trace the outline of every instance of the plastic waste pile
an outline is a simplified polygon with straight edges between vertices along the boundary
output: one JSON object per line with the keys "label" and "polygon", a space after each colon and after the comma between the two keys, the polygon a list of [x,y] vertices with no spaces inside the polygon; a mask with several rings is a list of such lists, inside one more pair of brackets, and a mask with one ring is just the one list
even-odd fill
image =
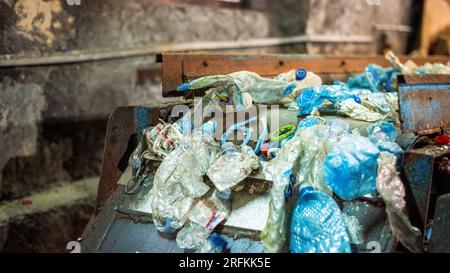
{"label": "plastic waste pile", "polygon": [[[411,252],[421,252],[421,232],[411,224],[406,213],[405,190],[398,172],[403,158],[403,150],[396,142],[399,135],[398,99],[396,89],[396,76],[401,73],[449,73],[449,66],[430,64],[420,67],[410,62],[402,64],[391,52],[386,55],[394,67],[386,68],[370,64],[362,73],[349,78],[347,82],[336,82],[331,85],[323,85],[319,76],[304,69],[292,70],[272,78],[264,78],[253,72],[242,71],[226,75],[214,75],[197,79],[178,87],[178,91],[207,90],[202,102],[209,106],[231,106],[234,111],[243,111],[255,104],[282,105],[299,118],[298,124],[284,124],[278,128],[269,128],[266,115],[258,118],[265,125],[262,133],[253,131],[247,127],[256,117],[234,125],[219,133],[215,119],[210,119],[197,128],[188,118],[192,116],[192,112],[176,123],[161,123],[144,131],[143,139],[130,159],[130,164],[137,175],[140,171],[143,158],[162,161],[154,176],[153,187],[150,192],[153,221],[159,232],[176,234],[176,240],[179,247],[200,252],[218,253],[230,251],[245,252],[346,253],[352,252],[348,217],[341,211],[343,202],[352,202],[361,198],[380,198],[386,204],[386,215],[393,234]],[[233,212],[232,201],[236,189],[246,184],[249,176],[260,170],[271,183],[268,217],[259,241],[243,238],[231,238],[219,233],[218,228]],[[246,138],[239,143],[229,137],[238,132],[242,133]],[[354,127],[348,121],[364,122],[364,129]],[[222,138],[215,138],[217,132]]]}

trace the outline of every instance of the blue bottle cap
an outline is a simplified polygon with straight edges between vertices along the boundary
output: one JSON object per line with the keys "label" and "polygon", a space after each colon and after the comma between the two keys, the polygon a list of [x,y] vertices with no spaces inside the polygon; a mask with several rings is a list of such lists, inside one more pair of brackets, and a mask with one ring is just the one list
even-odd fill
{"label": "blue bottle cap", "polygon": [[307,71],[306,70],[301,68],[302,69],[297,69],[296,74],[296,80],[299,81],[300,81],[306,78],[307,74]]}
{"label": "blue bottle cap", "polygon": [[181,92],[185,92],[191,87],[191,83],[184,83],[182,84],[177,87],[177,91]]}
{"label": "blue bottle cap", "polygon": [[361,98],[359,96],[355,95],[353,95],[353,98],[356,103],[361,104],[362,102]]}

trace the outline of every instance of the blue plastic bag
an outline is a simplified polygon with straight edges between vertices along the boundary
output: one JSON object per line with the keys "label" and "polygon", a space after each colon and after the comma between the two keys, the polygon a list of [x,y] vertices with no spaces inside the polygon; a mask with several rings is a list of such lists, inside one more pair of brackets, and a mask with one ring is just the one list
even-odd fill
{"label": "blue plastic bag", "polygon": [[345,135],[341,139],[327,156],[324,162],[324,178],[327,184],[329,185],[339,198],[350,201],[362,196],[376,192],[376,181],[378,169],[377,159],[380,152],[378,148],[367,138],[355,135]]}
{"label": "blue plastic bag", "polygon": [[296,205],[293,212],[291,226],[291,234],[290,247],[292,253],[351,253],[349,238],[346,229],[346,225],[340,209],[332,197],[311,187],[306,187],[300,190],[299,200]]}
{"label": "blue plastic bag", "polygon": [[347,83],[349,88],[356,88],[369,89],[373,92],[391,92],[395,91],[392,86],[393,83],[399,72],[392,68],[383,68],[377,65],[371,64],[366,67],[364,72],[353,77],[350,77]]}
{"label": "blue plastic bag", "polygon": [[297,127],[296,131],[294,135],[296,135],[301,131],[305,129],[319,124],[323,124],[324,122],[325,121],[321,118],[317,116],[313,116],[311,115],[300,121]]}
{"label": "blue plastic bag", "polygon": [[311,113],[314,108],[320,109],[323,104],[325,99],[329,101],[334,104],[349,99],[354,99],[357,103],[361,103],[361,99],[357,95],[357,91],[350,90],[346,85],[340,83],[333,85],[324,85],[320,87],[315,87],[305,88],[301,93],[299,97],[297,97],[296,101],[299,108],[299,116],[312,114]]}
{"label": "blue plastic bag", "polygon": [[403,155],[403,149],[394,141],[397,139],[398,133],[393,123],[384,121],[381,121],[367,128],[369,138],[373,144],[377,146],[380,151],[388,152],[393,154],[399,159],[401,159]]}

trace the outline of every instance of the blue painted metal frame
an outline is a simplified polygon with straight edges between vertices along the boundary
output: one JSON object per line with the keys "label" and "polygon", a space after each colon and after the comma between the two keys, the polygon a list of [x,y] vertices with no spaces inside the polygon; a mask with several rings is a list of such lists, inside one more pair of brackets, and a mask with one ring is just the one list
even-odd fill
{"label": "blue painted metal frame", "polygon": [[407,75],[398,77],[399,87],[399,102],[401,126],[402,132],[406,133],[424,131],[432,129],[446,128],[450,128],[450,75]]}

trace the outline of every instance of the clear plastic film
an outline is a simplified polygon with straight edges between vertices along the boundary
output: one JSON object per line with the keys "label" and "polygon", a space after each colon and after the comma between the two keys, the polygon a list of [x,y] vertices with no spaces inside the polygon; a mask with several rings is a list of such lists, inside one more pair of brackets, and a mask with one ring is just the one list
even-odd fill
{"label": "clear plastic film", "polygon": [[385,202],[386,204],[386,211],[391,229],[395,237],[409,250],[416,253],[423,252],[422,241],[422,234],[419,229],[413,226],[406,215],[403,212],[406,206],[405,197],[405,190],[396,168],[396,163],[397,159],[393,154],[386,152],[381,152],[378,161],[378,166],[377,188],[378,192]]}
{"label": "clear plastic film", "polygon": [[180,248],[197,249],[206,243],[206,240],[216,227],[219,224],[227,218],[231,210],[230,203],[231,191],[220,192],[216,190],[208,197],[204,198],[195,204],[195,205],[189,213],[189,224],[182,228],[177,235],[177,243]]}
{"label": "clear plastic film", "polygon": [[287,240],[288,220],[288,206],[286,203],[286,189],[292,186],[290,183],[293,175],[296,185],[310,186],[326,192],[331,193],[331,190],[325,182],[322,175],[323,171],[323,161],[330,147],[333,147],[342,135],[348,132],[348,125],[341,121],[336,120],[328,125],[324,125],[317,113],[307,118],[314,118],[313,122],[305,122],[297,134],[281,148],[277,157],[268,163],[264,170],[272,178],[273,182],[271,193],[271,200],[269,206],[269,215],[266,226],[262,234],[262,238],[264,246],[266,252],[278,252],[282,250]]}
{"label": "clear plastic film", "polygon": [[189,83],[185,83],[178,88],[179,91],[193,90],[222,85],[229,85],[227,86],[235,85],[241,93],[246,93],[250,94],[254,102],[264,104],[274,104],[281,103],[281,99],[292,93],[296,87],[295,83],[281,80],[277,80],[266,78],[264,78],[253,72],[245,71],[241,71],[226,75],[220,75],[208,76],[197,79]]}
{"label": "clear plastic film", "polygon": [[244,144],[237,146],[230,142],[226,142],[222,147],[223,154],[211,165],[207,173],[208,176],[218,190],[222,191],[230,189],[238,184],[251,174],[255,170],[259,168],[259,159],[255,154],[252,148]]}
{"label": "clear plastic film", "polygon": [[400,70],[402,74],[406,75],[411,74],[450,74],[450,66],[439,63],[432,64],[427,62],[424,66],[419,66],[409,59],[405,64],[401,63],[401,62],[398,58],[392,51],[388,51],[385,55],[385,57],[392,65],[395,69]]}
{"label": "clear plastic film", "polygon": [[326,157],[324,164],[324,177],[326,182],[333,190],[339,198],[350,201],[362,196],[376,192],[376,181],[378,165],[377,160],[380,152],[377,147],[373,145],[369,139],[364,137],[353,135],[344,135],[341,139]]}
{"label": "clear plastic film", "polygon": [[290,248],[292,253],[351,253],[350,242],[346,229],[346,223],[340,209],[332,197],[322,192],[310,187],[301,188],[299,199],[292,215]]}
{"label": "clear plastic film", "polygon": [[266,224],[261,236],[265,252],[268,253],[274,253],[281,252],[285,247],[288,236],[288,222],[289,224],[288,205],[285,196],[285,191],[290,183],[290,174],[292,169],[300,154],[300,150],[298,148],[301,142],[301,139],[297,134],[281,148],[277,156],[264,167],[264,171],[268,177],[272,178],[273,184],[270,192],[269,213]]}
{"label": "clear plastic film", "polygon": [[372,122],[383,120],[387,118],[387,114],[382,114],[370,109],[364,105],[356,102],[352,99],[348,99],[343,101],[342,101],[335,104],[336,109],[339,114],[350,117],[353,119],[358,120]]}
{"label": "clear plastic film", "polygon": [[158,230],[165,232],[173,232],[182,227],[186,220],[189,211],[195,200],[204,195],[210,189],[203,181],[203,177],[212,163],[218,156],[219,152],[219,148],[214,139],[213,134],[215,127],[212,122],[208,122],[200,128],[192,133],[186,144],[177,148],[169,154],[161,164],[155,174],[154,185],[151,192],[153,199],[151,205],[154,223]]}
{"label": "clear plastic film", "polygon": [[334,146],[342,135],[348,133],[348,125],[338,120],[336,120],[327,125],[318,125],[306,128],[300,131],[298,135],[302,141],[300,143],[297,149],[300,149],[300,155],[296,176],[296,185],[309,186],[331,194],[332,192],[329,186],[325,182],[323,176],[323,163],[327,154],[329,149]]}

